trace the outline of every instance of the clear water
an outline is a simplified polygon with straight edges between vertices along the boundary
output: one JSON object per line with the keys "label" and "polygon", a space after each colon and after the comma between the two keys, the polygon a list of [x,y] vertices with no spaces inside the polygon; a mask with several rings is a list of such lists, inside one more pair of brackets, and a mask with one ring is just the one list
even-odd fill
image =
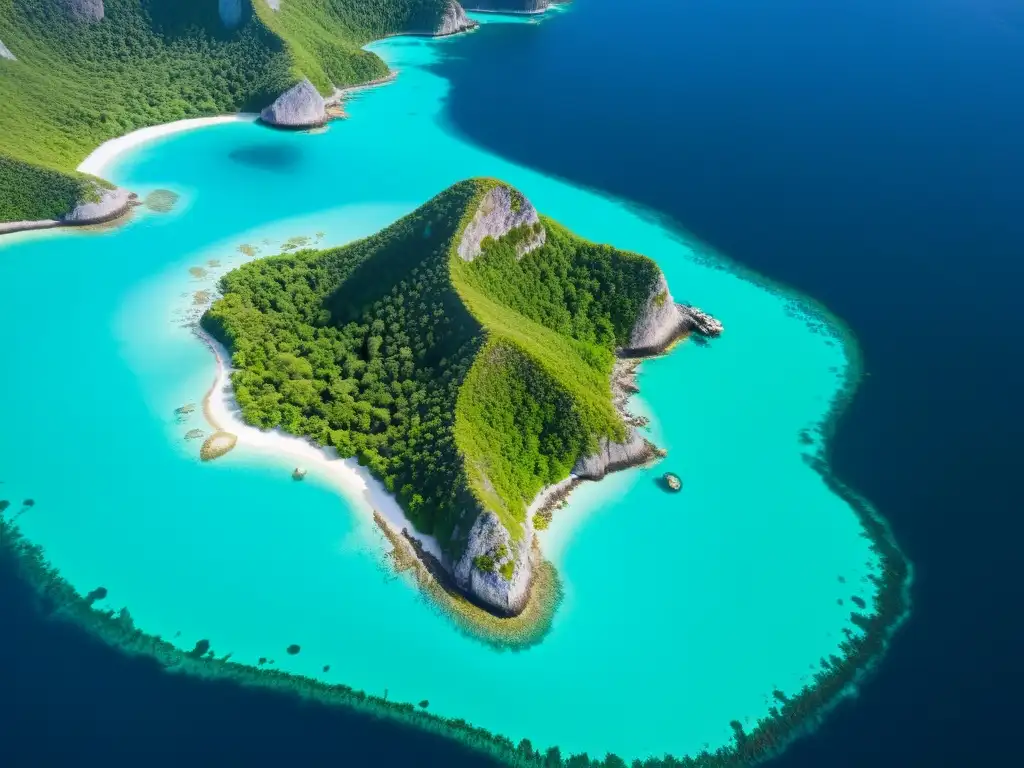
{"label": "clear water", "polygon": [[[113,181],[140,192],[168,187],[184,195],[173,214],[141,214],[127,226],[109,233],[44,233],[0,241],[0,345],[5,351],[0,498],[37,501],[18,522],[79,591],[105,586],[110,607],[128,606],[139,628],[190,649],[202,637],[238,662],[271,657],[279,668],[406,701],[430,700],[430,709],[538,745],[630,757],[691,752],[728,743],[733,718],[751,726],[769,710],[774,688],[794,694],[841,641],[854,593],[868,600],[875,563],[853,511],[805,464],[797,433],[821,421],[850,363],[841,345],[794,314],[792,301],[734,274],[626,205],[539,174],[465,142],[446,126],[443,114],[447,83],[428,69],[440,57],[459,55],[460,38],[440,40],[392,39],[373,47],[401,72],[396,84],[360,94],[348,107],[352,118],[319,134],[283,134],[248,124],[229,124],[173,136],[133,151],[108,172]],[[581,488],[545,536],[544,547],[565,580],[566,598],[544,643],[524,652],[500,652],[459,633],[385,563],[386,548],[363,504],[340,496],[322,477],[292,482],[290,465],[238,450],[211,465],[202,464],[184,432],[205,426],[199,413],[179,424],[174,408],[201,400],[213,377],[213,358],[186,328],[194,291],[212,287],[217,276],[245,259],[236,247],[252,243],[269,253],[287,237],[324,232],[323,244],[337,244],[373,232],[457,180],[476,175],[497,176],[519,187],[542,210],[588,238],[647,253],[661,264],[677,298],[700,305],[725,321],[726,334],[707,349],[688,345],[641,368],[642,411],[653,415],[652,433],[670,456],[655,470],[633,470]],[[667,468],[684,477],[684,493],[665,495],[653,482]],[[292,642],[303,648],[297,657],[284,653]]]}

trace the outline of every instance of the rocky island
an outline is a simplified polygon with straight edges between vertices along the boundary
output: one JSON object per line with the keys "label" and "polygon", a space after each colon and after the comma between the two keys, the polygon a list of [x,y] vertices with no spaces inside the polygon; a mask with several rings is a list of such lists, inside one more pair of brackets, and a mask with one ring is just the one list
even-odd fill
{"label": "rocky island", "polygon": [[650,461],[660,454],[617,410],[611,384],[617,355],[655,355],[699,325],[690,309],[674,301],[661,270],[647,257],[584,241],[540,214],[523,194],[498,180],[474,179],[453,186],[377,235],[341,248],[284,255],[254,261],[224,276],[221,297],[204,316],[202,326],[233,353],[235,395],[246,422],[264,429],[280,428],[360,461],[396,496],[413,528],[407,536],[435,540],[443,556],[430,565],[474,603],[499,616],[515,616],[526,609],[539,560],[531,508],[541,491],[572,478],[598,480],[609,472]]}

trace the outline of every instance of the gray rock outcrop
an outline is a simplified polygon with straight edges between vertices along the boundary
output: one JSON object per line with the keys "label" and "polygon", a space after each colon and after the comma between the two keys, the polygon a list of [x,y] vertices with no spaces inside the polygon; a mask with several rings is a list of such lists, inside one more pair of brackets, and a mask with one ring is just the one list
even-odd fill
{"label": "gray rock outcrop", "polygon": [[262,111],[260,117],[263,122],[278,127],[298,129],[321,126],[327,121],[326,102],[309,80],[304,79],[283,93],[269,106]]}
{"label": "gray rock outcrop", "polygon": [[476,27],[478,25],[468,18],[464,9],[456,0],[449,0],[445,7],[439,24],[434,34],[438,36],[445,36],[459,33]]}
{"label": "gray rock outcrop", "polygon": [[[498,240],[514,229],[525,225],[532,228],[541,221],[536,210],[532,204],[517,191],[503,185],[497,185],[484,195],[474,216],[465,229],[457,250],[460,257],[466,261],[471,261],[482,253],[482,241],[488,237]],[[519,258],[541,246],[546,242],[546,230],[541,226],[538,230],[531,229],[526,237],[516,246]]]}
{"label": "gray rock outcrop", "polygon": [[16,61],[15,56],[10,51],[3,43],[0,39],[0,58],[7,59],[12,61]]}
{"label": "gray rock outcrop", "polygon": [[[493,512],[484,512],[475,521],[470,531],[464,553],[454,567],[454,575],[457,585],[483,603],[498,612],[509,615],[516,614],[523,610],[528,599],[533,567],[531,555],[532,530],[527,530],[519,542],[514,544],[510,534]],[[511,578],[507,578],[498,570],[502,565],[508,563],[510,559],[514,563]],[[491,569],[484,571],[477,565],[481,557],[489,558],[493,561]],[[495,553],[503,556],[496,558]]]}
{"label": "gray rock outcrop", "polygon": [[79,202],[74,209],[61,218],[62,223],[80,225],[106,222],[118,217],[126,212],[135,198],[134,194],[122,188],[109,189],[97,187],[96,191],[99,196],[99,200]]}
{"label": "gray rock outcrop", "polygon": [[104,4],[103,0],[61,0],[74,20],[84,22],[100,22],[104,17]]}
{"label": "gray rock outcrop", "polygon": [[663,273],[659,269],[658,276],[651,289],[645,305],[634,325],[629,340],[629,350],[635,354],[653,354],[661,351],[689,327],[689,318],[679,305],[673,300]]}
{"label": "gray rock outcrop", "polygon": [[267,5],[272,10],[279,12],[282,0],[265,0]]}
{"label": "gray rock outcrop", "polygon": [[218,10],[221,21],[228,29],[234,29],[241,23],[242,17],[242,0],[218,0]]}
{"label": "gray rock outcrop", "polygon": [[582,479],[599,480],[603,478],[609,473],[644,463],[658,456],[657,449],[648,441],[639,435],[636,430],[630,427],[626,441],[619,443],[609,441],[607,437],[599,440],[599,449],[595,454],[579,459],[573,469],[573,474]]}

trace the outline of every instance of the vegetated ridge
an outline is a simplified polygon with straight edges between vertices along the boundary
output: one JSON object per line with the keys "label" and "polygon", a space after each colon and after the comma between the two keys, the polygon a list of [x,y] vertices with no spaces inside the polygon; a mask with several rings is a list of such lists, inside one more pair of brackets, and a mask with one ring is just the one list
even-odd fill
{"label": "vegetated ridge", "polygon": [[604,474],[609,446],[619,446],[627,463],[651,459],[653,448],[626,425],[612,403],[611,378],[616,349],[667,344],[689,327],[685,312],[673,302],[658,266],[648,258],[585,241],[536,211],[521,193],[496,180],[473,179],[455,185],[374,236],[337,249],[301,252],[262,259],[237,268],[222,279],[220,298],[203,317],[203,327],[233,352],[233,387],[245,421],[262,428],[278,427],[358,459],[395,495],[418,531],[437,538],[460,587],[495,612],[516,613],[526,602],[532,570],[533,525],[526,512],[538,493],[596,455],[604,465],[586,471]]}

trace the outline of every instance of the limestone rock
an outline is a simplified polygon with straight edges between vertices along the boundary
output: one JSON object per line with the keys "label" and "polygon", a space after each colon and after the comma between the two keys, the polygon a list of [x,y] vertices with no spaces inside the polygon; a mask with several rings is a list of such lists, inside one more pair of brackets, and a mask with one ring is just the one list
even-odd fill
{"label": "limestone rock", "polygon": [[673,300],[663,273],[659,271],[657,279],[651,288],[646,304],[637,319],[631,332],[629,347],[636,354],[659,352],[688,328],[688,317]]}
{"label": "limestone rock", "polygon": [[103,0],[61,0],[72,17],[77,21],[93,23],[101,21],[104,17],[104,5]]}
{"label": "limestone rock", "polygon": [[15,56],[10,51],[3,43],[0,39],[0,58],[7,59],[12,61],[16,60]]}
{"label": "limestone rock", "polygon": [[234,29],[239,25],[242,19],[242,0],[218,0],[218,10],[221,21],[228,29]]}
{"label": "limestone rock", "polygon": [[266,0],[266,4],[268,5],[271,10],[276,11],[280,10],[282,0]]}
{"label": "limestone rock", "polygon": [[274,103],[263,110],[260,116],[263,122],[274,126],[290,128],[306,128],[320,126],[326,122],[326,104],[324,99],[308,79],[304,79],[279,96]]}
{"label": "limestone rock", "polygon": [[62,223],[80,225],[106,222],[118,217],[127,211],[135,197],[133,193],[121,188],[109,189],[96,187],[99,197],[99,201],[81,201],[72,210],[61,218]]}
{"label": "limestone rock", "polygon": [[[531,549],[532,533],[528,531],[518,543],[514,543],[510,534],[493,512],[484,512],[475,521],[470,531],[464,553],[454,567],[454,576],[459,587],[472,595],[479,601],[503,614],[516,614],[522,611],[528,599],[532,574]],[[495,568],[491,571],[484,572],[474,563],[478,557],[492,554],[499,549],[508,553],[502,562],[507,562],[510,557],[515,565],[512,575],[509,580]]]}
{"label": "limestone rock", "polygon": [[[487,236],[497,240],[516,228],[524,225],[533,226],[540,221],[537,211],[531,203],[518,192],[503,185],[498,185],[485,194],[473,218],[465,229],[458,247],[459,256],[466,261],[471,261],[482,253],[481,243]],[[520,257],[542,246],[546,241],[546,231],[541,227],[538,232],[531,232],[529,237],[519,244],[517,250]]]}
{"label": "limestone rock", "polygon": [[434,33],[438,36],[443,36],[455,34],[476,27],[476,23],[469,19],[461,5],[455,0],[449,0],[444,9],[440,23]]}
{"label": "limestone rock", "polygon": [[598,452],[592,455],[580,458],[573,469],[573,474],[582,479],[600,480],[608,473],[647,462],[659,455],[654,446],[638,434],[632,427],[629,431],[626,441],[621,443],[614,443],[605,438],[600,439]]}

